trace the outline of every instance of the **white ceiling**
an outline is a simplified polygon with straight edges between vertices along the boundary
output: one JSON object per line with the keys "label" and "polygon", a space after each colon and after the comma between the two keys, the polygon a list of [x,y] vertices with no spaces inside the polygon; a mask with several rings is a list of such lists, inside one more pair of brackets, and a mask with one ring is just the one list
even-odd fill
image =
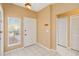
{"label": "white ceiling", "polygon": [[[37,12],[49,5],[49,3],[31,3],[32,7],[32,10]],[[15,3],[16,5],[21,6],[25,8],[25,5],[22,3]]]}

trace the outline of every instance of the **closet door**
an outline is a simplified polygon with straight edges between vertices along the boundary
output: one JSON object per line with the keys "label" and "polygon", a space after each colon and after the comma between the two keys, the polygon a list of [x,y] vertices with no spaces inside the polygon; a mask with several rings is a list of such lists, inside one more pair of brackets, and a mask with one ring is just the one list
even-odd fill
{"label": "closet door", "polygon": [[70,16],[70,28],[71,40],[71,48],[75,50],[78,50],[79,52],[79,15],[72,15],[74,16]]}
{"label": "closet door", "polygon": [[56,23],[56,32],[57,44],[61,45],[65,47],[67,47],[67,17],[61,17],[63,18],[58,18],[56,21],[57,25]]}

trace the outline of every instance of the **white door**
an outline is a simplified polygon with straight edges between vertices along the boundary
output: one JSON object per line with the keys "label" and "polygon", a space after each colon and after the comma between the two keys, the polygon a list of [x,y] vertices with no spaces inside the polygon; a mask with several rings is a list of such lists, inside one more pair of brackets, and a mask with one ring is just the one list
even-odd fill
{"label": "white door", "polygon": [[37,33],[36,26],[36,19],[25,17],[24,20],[24,47],[27,46],[31,45],[36,43],[36,36],[37,38],[36,33]]}
{"label": "white door", "polygon": [[58,18],[56,21],[56,38],[57,44],[61,45],[65,47],[67,47],[67,17],[61,17],[63,18]]}
{"label": "white door", "polygon": [[72,15],[74,16],[70,16],[70,30],[71,36],[70,34],[71,38],[71,48],[75,50],[78,50],[79,52],[79,15]]}

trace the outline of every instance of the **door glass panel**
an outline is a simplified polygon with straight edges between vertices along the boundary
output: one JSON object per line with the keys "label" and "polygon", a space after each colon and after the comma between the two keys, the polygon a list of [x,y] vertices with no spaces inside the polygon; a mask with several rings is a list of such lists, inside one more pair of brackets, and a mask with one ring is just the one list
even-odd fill
{"label": "door glass panel", "polygon": [[13,46],[21,43],[21,35],[20,37],[21,32],[20,27],[21,27],[21,23],[19,18],[9,17],[8,20],[8,46]]}

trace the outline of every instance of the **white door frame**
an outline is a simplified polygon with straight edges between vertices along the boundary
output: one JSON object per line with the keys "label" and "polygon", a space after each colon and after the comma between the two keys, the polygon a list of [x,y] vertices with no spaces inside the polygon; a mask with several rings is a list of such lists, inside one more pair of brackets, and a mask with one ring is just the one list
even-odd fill
{"label": "white door frame", "polygon": [[1,42],[1,48],[2,52],[1,50],[1,55],[4,55],[4,17],[2,5],[0,3],[0,11],[2,12],[1,17],[2,15],[2,21],[3,23],[2,24],[3,32],[2,37],[3,35]]}

